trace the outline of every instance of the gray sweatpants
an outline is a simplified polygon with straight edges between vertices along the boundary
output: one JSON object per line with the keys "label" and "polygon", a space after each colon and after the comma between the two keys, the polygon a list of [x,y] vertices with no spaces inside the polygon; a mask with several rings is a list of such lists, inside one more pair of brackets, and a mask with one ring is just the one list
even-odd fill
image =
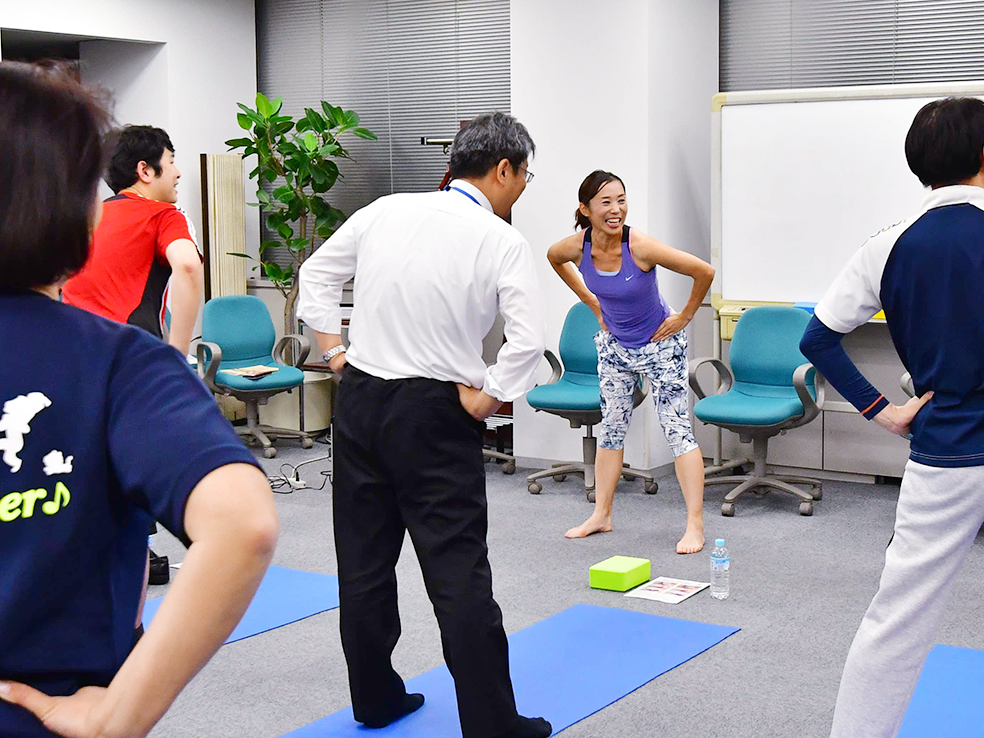
{"label": "gray sweatpants", "polygon": [[832,738],[892,738],[898,731],[959,572],[984,520],[984,466],[949,468],[929,467],[909,460],[905,469],[898,503],[894,537],[886,553],[886,561],[877,592],[866,613],[850,649],[839,690],[831,734]]}

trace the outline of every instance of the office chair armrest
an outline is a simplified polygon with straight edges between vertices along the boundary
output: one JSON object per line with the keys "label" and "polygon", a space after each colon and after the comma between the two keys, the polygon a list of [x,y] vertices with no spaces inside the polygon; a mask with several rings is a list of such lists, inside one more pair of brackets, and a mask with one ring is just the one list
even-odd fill
{"label": "office chair armrest", "polygon": [[289,334],[282,337],[274,347],[273,356],[275,363],[283,365],[287,365],[283,357],[283,353],[288,343],[293,340],[298,342],[298,350],[291,365],[295,367],[299,367],[303,365],[307,359],[310,352],[311,346],[310,340],[306,337],[299,334]]}
{"label": "office chair armrest", "polygon": [[730,370],[724,362],[718,359],[710,357],[704,357],[692,360],[690,363],[689,376],[689,383],[691,388],[695,393],[698,399],[704,399],[706,395],[697,378],[697,371],[704,363],[710,363],[714,368],[723,382],[723,384],[715,394],[724,394],[732,387],[733,381],[733,376]]}
{"label": "office chair armrest", "polygon": [[563,373],[563,369],[557,357],[549,350],[544,350],[544,356],[551,368],[551,374],[546,384],[553,384],[559,381]]}
{"label": "office chair armrest", "polygon": [[201,341],[196,345],[197,368],[199,376],[213,393],[225,394],[225,390],[216,385],[215,378],[222,360],[222,350],[216,343]]}
{"label": "office chair armrest", "polygon": [[900,379],[900,384],[901,388],[910,398],[915,397],[915,393],[913,381],[910,372],[905,372]]}
{"label": "office chair armrest", "polygon": [[[801,364],[794,372],[793,385],[804,408],[804,415],[796,424],[796,426],[803,425],[814,420],[823,408],[825,393],[825,380],[818,370],[810,363]],[[810,371],[814,371],[814,382],[816,394],[816,399],[810,394],[807,385],[807,377]]]}

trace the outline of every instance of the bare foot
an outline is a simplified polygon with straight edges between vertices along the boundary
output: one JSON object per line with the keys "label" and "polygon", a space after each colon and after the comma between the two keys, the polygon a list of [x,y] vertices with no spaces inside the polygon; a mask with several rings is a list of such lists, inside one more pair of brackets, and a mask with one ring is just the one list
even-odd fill
{"label": "bare foot", "polygon": [[695,523],[689,523],[681,540],[677,543],[676,550],[678,554],[690,554],[700,552],[704,545],[704,539],[703,526]]}
{"label": "bare foot", "polygon": [[603,518],[593,515],[579,526],[572,528],[566,532],[565,537],[569,539],[583,538],[595,533],[604,532],[608,532],[612,531],[611,516]]}

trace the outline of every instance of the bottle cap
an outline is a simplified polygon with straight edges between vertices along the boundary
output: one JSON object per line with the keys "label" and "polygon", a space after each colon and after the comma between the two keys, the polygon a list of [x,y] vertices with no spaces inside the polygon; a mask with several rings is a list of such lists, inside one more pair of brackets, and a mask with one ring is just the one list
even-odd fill
{"label": "bottle cap", "polygon": [[717,538],[715,541],[715,546],[722,547],[725,545],[725,539],[721,538]]}

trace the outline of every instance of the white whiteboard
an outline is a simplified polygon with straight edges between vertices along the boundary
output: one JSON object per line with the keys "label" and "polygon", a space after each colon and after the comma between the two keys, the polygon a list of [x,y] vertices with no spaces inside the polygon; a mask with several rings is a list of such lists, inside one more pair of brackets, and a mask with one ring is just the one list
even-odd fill
{"label": "white whiteboard", "polygon": [[[916,111],[929,101],[952,93],[945,92],[917,97],[884,97],[887,87],[874,88],[882,97],[829,100],[785,101],[733,104],[733,98],[754,93],[729,94],[721,110],[719,162],[719,242],[714,250],[720,279],[714,291],[722,300],[777,302],[818,301],[846,262],[870,235],[915,213],[927,191],[907,167],[903,142]],[[974,82],[977,93],[984,89],[984,84]]]}

